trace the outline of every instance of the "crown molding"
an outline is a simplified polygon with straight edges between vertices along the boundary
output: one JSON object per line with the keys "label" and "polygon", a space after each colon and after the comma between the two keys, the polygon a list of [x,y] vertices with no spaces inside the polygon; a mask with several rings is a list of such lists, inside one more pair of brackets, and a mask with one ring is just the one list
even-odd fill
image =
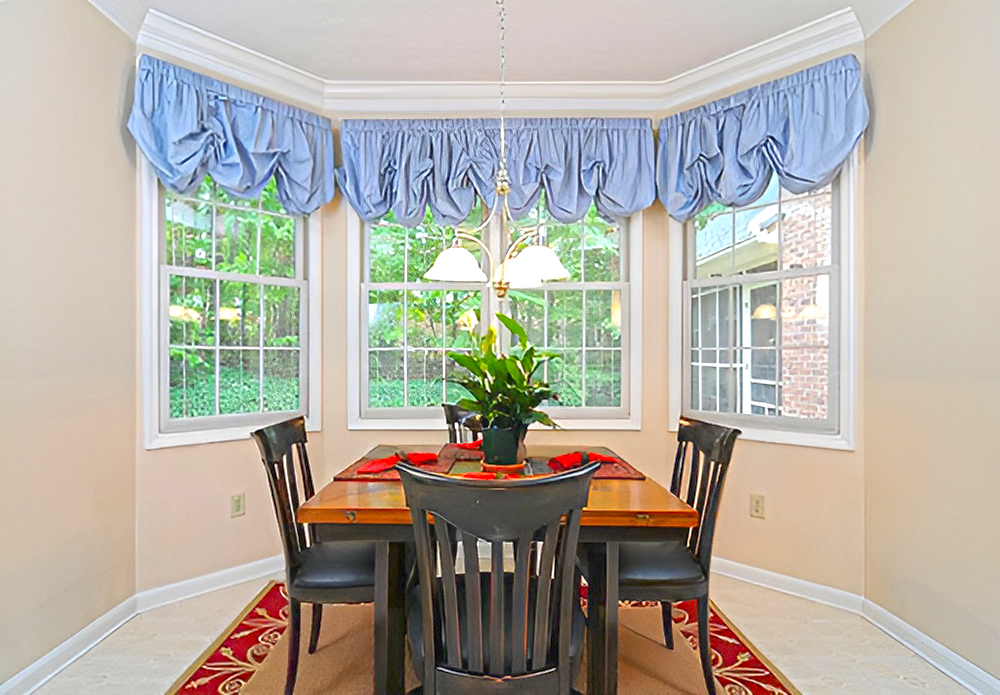
{"label": "crown molding", "polygon": [[[496,82],[409,82],[326,80],[154,10],[148,10],[137,38],[138,48],[252,89],[284,98],[335,118],[360,114],[451,113],[493,112],[497,109],[498,97]],[[743,84],[772,77],[816,58],[853,47],[864,42],[864,32],[852,8],[847,8],[804,25],[664,81],[606,82],[516,82],[505,85],[508,109],[521,112],[640,113],[658,116],[719,96]]]}
{"label": "crown molding", "polygon": [[253,90],[280,97],[315,110],[323,110],[324,80],[316,76],[150,8],[147,12],[136,39],[137,49],[179,62],[198,71],[210,73],[214,76]]}

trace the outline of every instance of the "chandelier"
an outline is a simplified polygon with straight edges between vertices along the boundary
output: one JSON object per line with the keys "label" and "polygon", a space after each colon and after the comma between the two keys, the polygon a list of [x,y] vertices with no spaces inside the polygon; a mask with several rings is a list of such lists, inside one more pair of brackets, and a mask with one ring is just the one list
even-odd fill
{"label": "chandelier", "polygon": [[[499,126],[500,154],[496,176],[494,203],[484,221],[474,228],[466,230],[459,228],[455,230],[452,246],[440,252],[431,267],[423,276],[426,280],[462,283],[490,283],[499,299],[505,297],[509,290],[538,287],[545,281],[566,279],[570,276],[553,249],[541,243],[544,226],[540,224],[534,227],[518,228],[512,219],[508,202],[510,183],[507,170],[505,124],[505,13],[504,0],[496,0],[499,18],[500,37]],[[475,235],[488,227],[495,218],[499,218],[503,239],[512,239],[499,262],[488,247]],[[461,244],[462,240],[470,241],[481,247],[487,260],[490,276],[486,274],[473,254]],[[521,244],[533,242],[521,249]]]}

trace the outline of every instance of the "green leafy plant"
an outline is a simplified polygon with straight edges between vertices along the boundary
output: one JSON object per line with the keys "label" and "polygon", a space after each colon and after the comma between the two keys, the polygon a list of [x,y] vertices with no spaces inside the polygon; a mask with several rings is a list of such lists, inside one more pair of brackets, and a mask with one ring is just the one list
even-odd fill
{"label": "green leafy plant", "polygon": [[537,408],[544,402],[559,400],[548,383],[537,377],[540,367],[558,356],[540,351],[528,342],[525,329],[511,317],[498,313],[497,318],[518,340],[518,344],[507,354],[500,352],[497,343],[497,334],[495,326],[490,326],[482,338],[474,339],[472,349],[469,353],[449,351],[448,356],[468,373],[448,380],[468,390],[470,397],[459,400],[456,404],[479,415],[483,428],[521,428],[536,422],[553,427],[558,427],[548,415]]}

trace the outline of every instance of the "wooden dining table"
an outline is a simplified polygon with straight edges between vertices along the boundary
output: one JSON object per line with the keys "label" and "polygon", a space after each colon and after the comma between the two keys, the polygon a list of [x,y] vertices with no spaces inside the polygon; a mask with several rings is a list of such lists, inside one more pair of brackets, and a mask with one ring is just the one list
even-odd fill
{"label": "wooden dining table", "polygon": [[[698,524],[698,512],[649,477],[641,480],[594,479],[581,522],[580,542],[588,556],[588,695],[610,695],[617,692],[618,543],[632,541],[663,541],[684,538],[688,529]],[[404,691],[406,569],[404,548],[413,541],[411,518],[399,480],[333,480],[298,508],[297,521],[314,525],[319,541],[366,540],[376,543],[374,689],[376,695],[402,695]],[[528,445],[527,456],[545,458],[580,449],[576,447]],[[391,445],[404,452],[434,452],[440,447]],[[649,470],[665,464],[660,457],[639,467]]]}

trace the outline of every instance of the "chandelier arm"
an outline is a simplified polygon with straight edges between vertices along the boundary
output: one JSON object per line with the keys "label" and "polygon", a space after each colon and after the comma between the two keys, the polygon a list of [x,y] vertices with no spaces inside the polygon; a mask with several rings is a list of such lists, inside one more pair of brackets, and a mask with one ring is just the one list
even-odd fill
{"label": "chandelier arm", "polygon": [[527,231],[520,236],[510,244],[505,255],[505,260],[510,260],[520,244],[526,241],[530,238],[538,235],[540,229],[536,228]]}
{"label": "chandelier arm", "polygon": [[495,260],[489,248],[478,238],[467,233],[456,230],[455,237],[471,241],[481,247],[485,253],[489,262],[490,270],[490,276],[492,276],[495,265]]}

